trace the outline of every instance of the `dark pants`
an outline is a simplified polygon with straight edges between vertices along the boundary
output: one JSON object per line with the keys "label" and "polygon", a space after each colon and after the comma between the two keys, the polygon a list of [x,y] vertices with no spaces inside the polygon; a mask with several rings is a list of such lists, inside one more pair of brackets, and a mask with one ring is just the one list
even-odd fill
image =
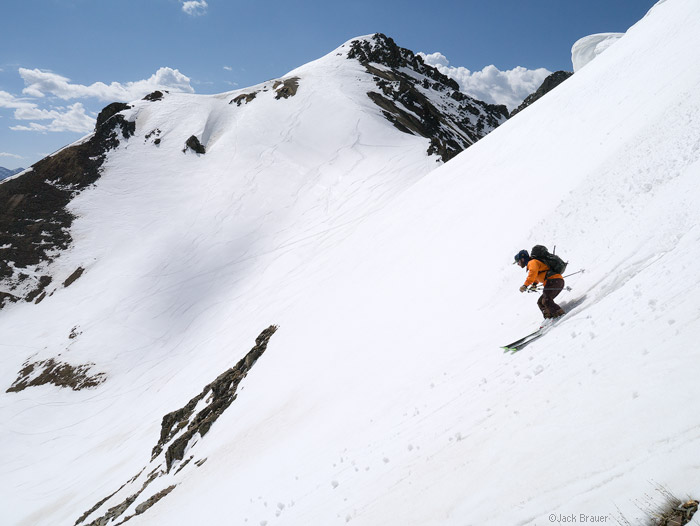
{"label": "dark pants", "polygon": [[564,289],[564,279],[550,279],[545,282],[542,296],[538,299],[538,305],[544,317],[547,318],[557,317],[563,315],[564,313],[563,309],[552,300]]}

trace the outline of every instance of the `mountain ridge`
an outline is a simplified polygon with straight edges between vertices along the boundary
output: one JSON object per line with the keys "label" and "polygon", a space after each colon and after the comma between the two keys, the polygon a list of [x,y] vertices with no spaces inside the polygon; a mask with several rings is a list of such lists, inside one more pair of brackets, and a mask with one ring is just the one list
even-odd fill
{"label": "mountain ridge", "polygon": [[[27,174],[0,186],[0,202],[6,203],[0,221],[4,233],[0,239],[0,309],[9,302],[26,301],[42,301],[65,276],[53,276],[49,269],[56,257],[48,252],[62,252],[70,246],[73,215],[66,210],[73,198],[98,180],[108,151],[129,140],[139,126],[151,126],[144,134],[144,140],[159,149],[164,149],[167,134],[159,124],[147,125],[138,115],[151,113],[147,108],[152,104],[169,106],[175,100],[175,112],[187,101],[228,101],[229,109],[223,105],[209,109],[205,122],[194,123],[187,139],[183,139],[177,150],[202,155],[212,148],[217,136],[231,133],[218,123],[232,120],[231,112],[254,112],[261,97],[268,93],[277,101],[290,100],[298,93],[306,65],[283,77],[252,87],[210,96],[155,92],[131,104],[115,103],[106,106],[97,118],[95,133],[35,164]],[[351,40],[315,63],[329,72],[344,65],[332,59],[339,55],[358,61],[372,79],[364,89],[383,116],[401,132],[428,139],[427,156],[434,155],[444,161],[454,156],[500,124],[508,116],[505,108],[482,103],[460,93],[455,82],[423,63],[422,59],[406,49],[399,48],[389,37],[378,34]],[[107,121],[118,124],[122,132],[118,139],[112,130],[102,130]],[[31,235],[26,237],[19,231],[26,228]],[[129,112],[137,104],[141,109]]]}

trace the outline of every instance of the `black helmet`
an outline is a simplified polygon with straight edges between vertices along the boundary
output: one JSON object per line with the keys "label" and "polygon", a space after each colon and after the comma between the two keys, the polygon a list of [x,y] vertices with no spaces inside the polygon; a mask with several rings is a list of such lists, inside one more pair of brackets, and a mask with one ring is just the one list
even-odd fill
{"label": "black helmet", "polygon": [[523,249],[518,252],[514,257],[515,263],[519,262],[519,260],[524,258],[527,263],[530,259],[530,255],[529,257],[528,251]]}

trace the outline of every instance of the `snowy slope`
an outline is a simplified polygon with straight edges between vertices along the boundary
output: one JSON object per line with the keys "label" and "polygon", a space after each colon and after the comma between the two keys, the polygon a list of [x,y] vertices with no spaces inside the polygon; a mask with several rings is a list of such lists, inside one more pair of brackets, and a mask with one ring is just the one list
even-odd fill
{"label": "snowy slope", "polygon": [[[38,504],[58,490],[62,504],[58,521],[74,521],[97,501],[115,490],[114,482],[137,471],[125,458],[141,465],[156,441],[161,417],[246,353],[256,335],[294,302],[294,298],[310,281],[307,259],[322,256],[331,237],[336,244],[362,219],[438,165],[438,158],[426,155],[429,140],[400,132],[385,119],[366,94],[374,82],[359,63],[333,54],[296,71],[299,91],[290,98],[277,97],[276,81],[215,97],[169,94],[161,101],[138,101],[126,114],[137,123],[135,136],[111,154],[99,183],[73,200],[70,209],[78,218],[72,226],[73,248],[53,264],[54,283],[61,284],[78,267],[86,270],[75,284],[38,305],[18,304],[2,312],[4,356],[1,385],[11,386],[24,366],[56,359],[74,366],[90,365],[89,376],[105,375],[108,379],[98,391],[74,392],[43,386],[8,394],[5,446],[14,453],[3,466],[16,477],[5,481],[22,504],[2,505],[13,522],[26,515],[25,523],[56,523]],[[55,476],[67,468],[102,496],[77,491],[78,505],[67,500],[61,490],[67,482]],[[77,432],[83,439],[76,445],[75,434],[82,421],[94,429],[114,429],[120,437],[137,436],[126,451],[115,455],[109,444],[123,445],[110,434]],[[200,136],[208,151],[203,156],[182,148],[190,135]],[[103,470],[114,462],[125,466],[109,479]],[[235,98],[252,93],[255,97],[238,105]],[[149,402],[142,399],[151,390],[161,393]],[[124,426],[115,413],[132,422]],[[192,362],[195,354],[202,358],[200,365]],[[51,447],[41,447],[51,435]],[[134,408],[135,398],[145,402]]]}
{"label": "snowy slope", "polygon": [[[184,109],[168,115],[157,103],[136,105],[137,134],[111,156],[103,179],[76,199],[75,246],[62,263],[67,271],[84,264],[85,276],[38,305],[18,304],[2,312],[3,354],[2,385],[11,385],[25,360],[58,355],[105,373],[108,379],[97,388],[75,392],[46,385],[2,395],[3,449],[2,507],[10,524],[69,524],[116,491],[87,517],[87,524],[135,492],[149,473],[162,473],[129,505],[132,514],[145,499],[174,486],[170,493],[129,524],[546,524],[550,515],[624,516],[638,524],[644,497],[659,483],[680,496],[700,494],[697,454],[700,438],[695,342],[700,335],[697,181],[700,174],[700,41],[700,6],[693,0],[668,0],[656,6],[618,42],[563,84],[438,170],[424,152],[427,141],[388,129],[371,103],[358,113],[356,96],[337,104],[363,77],[360,70],[334,85],[336,76],[315,79],[311,64],[293,98],[274,101],[272,86],[232,117],[214,109],[231,98],[177,96]],[[243,383],[237,398],[206,435],[187,445],[194,462],[163,474],[162,458],[151,459],[163,415],[183,406],[252,347],[256,336],[272,323],[280,326]],[[571,313],[548,335],[515,356],[504,356],[497,347],[531,330],[539,321],[534,297],[516,292],[524,277],[511,263],[514,252],[537,243],[553,246],[583,273],[568,281],[573,290],[560,298]],[[206,137],[207,154],[165,155],[169,143],[180,147],[191,133]],[[260,102],[267,109],[248,122],[245,111]],[[157,126],[163,142],[157,147],[144,139]],[[320,141],[312,130],[320,121],[329,124]],[[323,119],[332,103],[336,119]]]}

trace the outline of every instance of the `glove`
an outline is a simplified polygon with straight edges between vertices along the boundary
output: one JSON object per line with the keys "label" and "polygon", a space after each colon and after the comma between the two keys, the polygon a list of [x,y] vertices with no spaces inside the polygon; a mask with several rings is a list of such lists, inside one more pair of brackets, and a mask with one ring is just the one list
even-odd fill
{"label": "glove", "polygon": [[519,289],[521,293],[526,291],[527,290],[527,286],[526,285],[522,285]]}

